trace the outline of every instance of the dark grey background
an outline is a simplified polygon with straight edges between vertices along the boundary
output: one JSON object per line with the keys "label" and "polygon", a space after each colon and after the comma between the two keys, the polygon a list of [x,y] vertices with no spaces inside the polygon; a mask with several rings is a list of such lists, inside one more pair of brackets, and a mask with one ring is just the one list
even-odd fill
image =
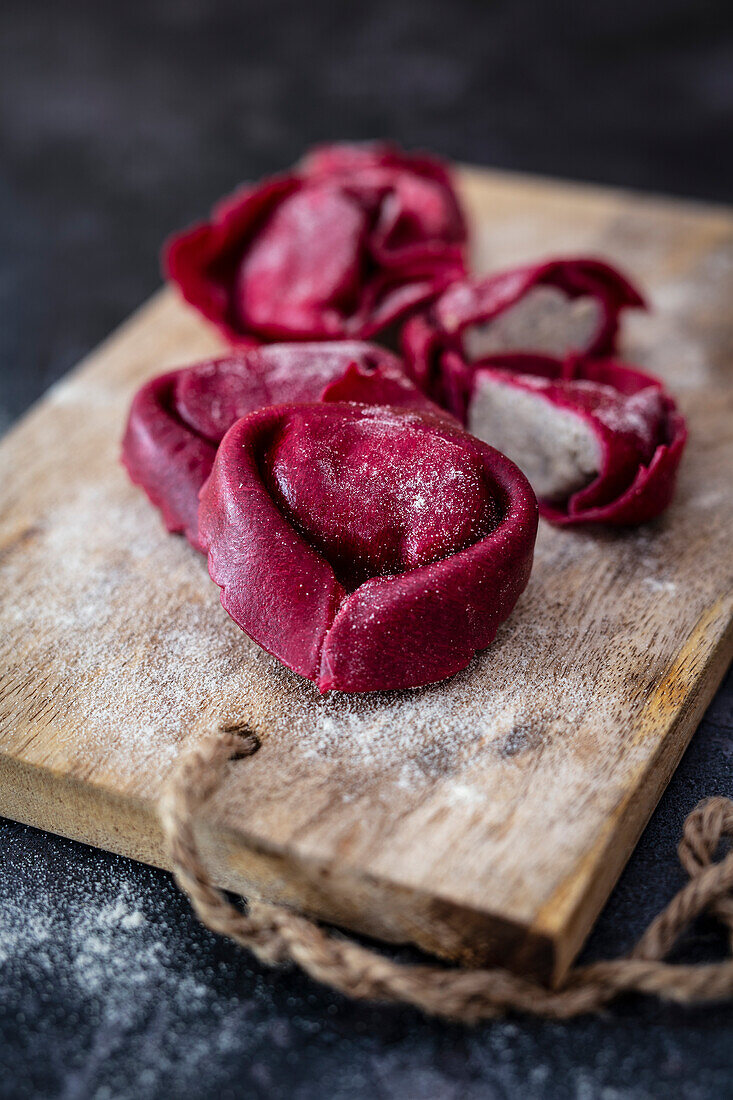
{"label": "dark grey background", "polygon": [[[0,427],[10,422],[158,285],[158,244],[169,231],[206,212],[211,202],[241,180],[286,166],[313,140],[384,136],[463,160],[726,201],[733,196],[733,37],[729,3],[683,0],[588,3],[427,0],[288,4],[176,0],[118,3],[5,0],[0,15]],[[351,1005],[293,973],[269,973],[197,926],[166,875],[8,822],[0,827],[0,1087],[2,1096],[127,1097],[229,1096],[391,1098],[549,1097],[609,1100],[643,1097],[721,1097],[733,1094],[733,1009],[685,1011],[633,998],[603,1016],[561,1025],[518,1019],[469,1030],[425,1020],[411,1010]],[[730,679],[711,708],[593,935],[587,957],[624,951],[681,880],[674,850],[684,814],[705,794],[733,792],[733,683]],[[716,957],[725,945],[714,926],[702,921],[684,948],[690,958]]]}

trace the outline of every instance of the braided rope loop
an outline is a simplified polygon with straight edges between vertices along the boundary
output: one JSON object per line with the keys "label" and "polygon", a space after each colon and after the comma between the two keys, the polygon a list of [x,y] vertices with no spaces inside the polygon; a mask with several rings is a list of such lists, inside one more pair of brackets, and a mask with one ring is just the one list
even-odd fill
{"label": "braided rope loop", "polygon": [[443,966],[402,964],[331,931],[285,907],[251,899],[244,914],[213,883],[200,857],[194,830],[195,817],[220,786],[230,760],[251,756],[259,749],[256,736],[227,729],[203,738],[180,756],[158,806],[169,858],[176,879],[203,925],[251,950],[261,962],[272,965],[294,962],[317,981],[356,999],[407,1003],[429,1014],[470,1023],[517,1011],[559,1020],[598,1010],[622,993],[644,993],[686,1004],[705,1003],[733,998],[733,959],[707,964],[670,964],[664,959],[687,927],[702,913],[710,912],[727,927],[733,952],[733,850],[715,863],[715,854],[722,841],[733,836],[733,801],[722,797],[703,800],[687,818],[678,851],[689,880],[650,924],[629,956],[572,969],[559,989],[553,990],[501,968],[452,968]]}

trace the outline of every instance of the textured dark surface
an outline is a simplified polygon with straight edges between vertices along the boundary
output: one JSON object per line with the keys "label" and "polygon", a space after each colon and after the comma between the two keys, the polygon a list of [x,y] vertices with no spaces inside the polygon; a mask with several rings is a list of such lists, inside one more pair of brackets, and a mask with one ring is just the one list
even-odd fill
{"label": "textured dark surface", "polygon": [[[158,283],[157,250],[163,235],[199,214],[241,179],[282,167],[318,138],[387,136],[462,160],[721,200],[733,198],[733,39],[728,3],[678,1],[593,3],[380,1],[363,4],[208,3],[204,0],[159,0],[121,4],[4,0],[0,20],[0,414],[6,425],[149,294]],[[467,1030],[423,1019],[409,1010],[351,1005],[293,973],[268,973],[198,927],[166,875],[8,822],[0,827],[0,1095],[85,1097],[272,1096],[294,1097],[559,1098],[723,1097],[733,1093],[733,1009],[683,1011],[634,998],[595,1019],[559,1025],[519,1019]],[[697,734],[592,937],[586,954],[605,957],[625,949],[682,879],[674,852],[683,817],[702,795],[733,792],[733,680],[729,677]],[[689,958],[716,957],[724,946],[715,927],[702,921],[684,948]]]}

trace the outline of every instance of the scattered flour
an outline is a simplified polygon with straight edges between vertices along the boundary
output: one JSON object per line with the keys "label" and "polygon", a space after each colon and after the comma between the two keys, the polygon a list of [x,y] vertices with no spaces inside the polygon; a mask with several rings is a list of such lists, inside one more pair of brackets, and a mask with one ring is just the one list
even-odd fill
{"label": "scattered flour", "polygon": [[[205,932],[189,915],[185,904],[166,875],[53,838],[38,846],[27,831],[9,825],[3,837],[4,874],[0,879],[0,1021],[9,1025],[13,1039],[3,1048],[3,1084],[14,1083],[19,1096],[93,1100],[151,1100],[196,1095],[257,1098],[326,1093],[335,1100],[364,1097],[429,1097],[433,1100],[483,1100],[487,1095],[541,1097],[551,1093],[608,1100],[650,1100],[651,1094],[637,1086],[640,1071],[653,1063],[657,1081],[673,1091],[684,1065],[665,1014],[644,1018],[645,1043],[629,1043],[629,1028],[639,1029],[639,1013],[608,1012],[602,1018],[567,1022],[497,1020],[475,1029],[453,1028],[441,1021],[417,1020],[412,1012],[393,1007],[351,1004],[294,973],[262,970],[241,950]],[[695,1099],[725,1092],[727,1066],[714,1059],[695,1078]]]}
{"label": "scattered flour", "polygon": [[[407,692],[324,696],[246,639],[222,611],[203,562],[182,539],[167,536],[149,503],[116,472],[112,480],[84,485],[49,510],[6,564],[9,583],[19,595],[5,612],[15,625],[8,643],[18,685],[43,667],[46,683],[35,716],[39,728],[47,721],[71,766],[86,774],[96,768],[143,793],[154,788],[189,733],[215,723],[252,719],[256,727],[286,738],[298,758],[336,765],[342,781],[365,777],[413,788],[451,779],[494,745],[496,758],[513,759],[503,741],[517,729],[546,727],[567,738],[585,714],[594,695],[599,670],[577,667],[568,658],[578,634],[578,614],[589,615],[583,598],[584,584],[594,584],[599,601],[592,615],[619,614],[598,584],[607,569],[617,573],[626,559],[635,566],[628,582],[673,595],[674,579],[659,570],[667,540],[664,533],[640,531],[622,538],[541,528],[531,584],[492,647],[479,655],[468,669],[443,684]],[[554,589],[570,569],[579,577],[578,605],[555,606]],[[537,677],[536,653],[545,654],[543,677]],[[22,579],[31,572],[39,579],[31,588]],[[33,564],[53,558],[54,571]]]}
{"label": "scattered flour", "polygon": [[[272,1007],[266,986],[246,955],[240,954],[227,987],[227,966],[218,941],[199,927],[170,879],[162,873],[102,854],[81,852],[67,841],[54,840],[41,851],[18,829],[3,838],[5,875],[0,880],[0,1022],[7,1009],[29,1056],[27,1074],[33,1074],[34,1059],[44,1085],[56,1075],[58,1090],[53,1095],[111,1100],[183,1094],[197,1071],[215,1083],[232,1053],[246,1047],[256,1064],[259,1044],[271,1050],[272,1031],[279,1021],[258,1020],[251,1007],[254,997],[262,1007]],[[32,1007],[33,1030],[24,1024],[26,998]],[[29,1095],[51,1095],[44,1089],[29,1088]],[[39,1015],[38,997],[47,1004]]]}

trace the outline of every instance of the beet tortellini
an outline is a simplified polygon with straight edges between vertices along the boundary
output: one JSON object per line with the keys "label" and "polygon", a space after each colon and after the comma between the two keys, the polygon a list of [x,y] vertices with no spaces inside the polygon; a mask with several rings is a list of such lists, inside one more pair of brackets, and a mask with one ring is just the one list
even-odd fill
{"label": "beet tortellini", "polygon": [[453,284],[435,303],[404,326],[403,345],[410,373],[417,383],[464,423],[468,431],[506,453],[526,473],[539,499],[542,516],[557,524],[603,523],[621,525],[641,523],[658,515],[670,503],[687,434],[684,421],[658,379],[605,355],[615,347],[620,310],[644,304],[639,294],[617,271],[595,260],[564,260]]}
{"label": "beet tortellini", "polygon": [[238,421],[224,437],[200,501],[199,527],[212,578],[221,588],[223,606],[248,635],[292,669],[325,690],[360,691],[413,687],[444,679],[467,665],[476,651],[487,646],[528,582],[537,527],[537,502],[525,477],[505,456],[434,415],[387,407],[327,403],[269,407]]}
{"label": "beet tortellini", "polygon": [[139,390],[133,401],[122,446],[122,459],[133,482],[142,486],[172,532],[182,532],[200,550],[198,534],[198,494],[211,470],[217,447],[228,428],[239,418],[266,405],[306,401],[351,401],[426,409],[450,419],[407,379],[397,358],[385,350],[363,342],[336,342],[328,344],[289,344],[242,350],[153,378]]}
{"label": "beet tortellini", "polygon": [[378,143],[370,145],[333,145],[317,149],[292,171],[244,188],[217,204],[209,220],[170,239],[163,261],[168,277],[177,284],[185,298],[233,342],[256,343],[278,340],[366,338],[386,328],[465,273],[466,226],[447,168],[433,157],[405,153],[392,146]]}

